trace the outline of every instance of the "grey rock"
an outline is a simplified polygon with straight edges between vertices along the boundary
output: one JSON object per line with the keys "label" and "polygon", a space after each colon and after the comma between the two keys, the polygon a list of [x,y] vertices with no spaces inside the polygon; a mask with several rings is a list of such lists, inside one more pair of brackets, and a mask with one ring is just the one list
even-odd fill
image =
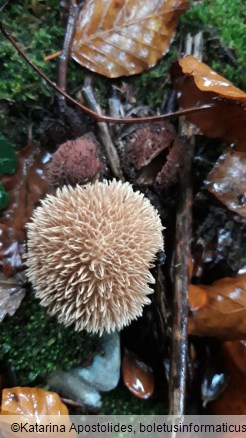
{"label": "grey rock", "polygon": [[58,370],[50,374],[47,379],[47,383],[52,390],[58,392],[62,397],[68,398],[81,404],[95,408],[100,408],[102,404],[100,395],[96,389],[89,384],[68,372]]}
{"label": "grey rock", "polygon": [[120,367],[121,363],[120,352],[120,339],[118,331],[110,334],[104,334],[102,337],[102,346],[103,354],[97,354],[94,358],[91,365],[85,368],[76,368],[70,371],[71,373],[82,381],[88,383],[98,390],[104,392],[109,391],[115,388],[118,384],[120,377]]}

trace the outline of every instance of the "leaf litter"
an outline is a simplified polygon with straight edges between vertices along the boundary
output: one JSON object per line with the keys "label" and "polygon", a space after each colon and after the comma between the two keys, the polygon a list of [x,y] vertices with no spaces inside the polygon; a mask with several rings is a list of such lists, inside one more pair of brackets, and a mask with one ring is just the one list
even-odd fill
{"label": "leaf litter", "polygon": [[[190,307],[194,309],[191,314],[189,322],[189,333],[198,336],[212,336],[227,340],[236,339],[246,339],[246,274],[242,274],[232,278],[223,278],[208,286],[202,285],[190,285]],[[204,293],[207,295],[205,300]]]}
{"label": "leaf litter", "polygon": [[1,236],[0,259],[0,265],[5,276],[10,276],[23,269],[23,255],[25,251],[25,243],[26,237],[25,226],[32,214],[35,204],[39,201],[40,197],[47,193],[50,189],[44,172],[45,166],[50,157],[46,150],[40,149],[35,143],[30,142],[17,153],[18,164],[16,173],[11,176],[4,176],[2,180],[9,193],[10,201],[9,206],[2,211],[0,217],[0,230]]}

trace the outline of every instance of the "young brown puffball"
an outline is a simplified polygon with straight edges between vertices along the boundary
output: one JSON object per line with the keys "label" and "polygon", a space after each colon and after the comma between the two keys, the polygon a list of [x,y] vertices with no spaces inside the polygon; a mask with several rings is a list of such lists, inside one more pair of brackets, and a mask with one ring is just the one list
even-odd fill
{"label": "young brown puffball", "polygon": [[90,185],[71,187],[65,186],[57,190],[56,195],[48,195],[34,211],[32,222],[28,224],[28,240],[27,275],[34,287],[36,295],[41,301],[42,305],[47,307],[50,314],[57,316],[59,321],[67,326],[75,322],[75,329],[101,334],[105,331],[109,332],[121,329],[142,314],[143,306],[150,303],[148,296],[154,291],[147,285],[155,282],[149,270],[153,265],[157,251],[163,249],[162,225],[157,211],[140,192],[135,192],[129,183],[113,180],[112,182],[104,181]]}

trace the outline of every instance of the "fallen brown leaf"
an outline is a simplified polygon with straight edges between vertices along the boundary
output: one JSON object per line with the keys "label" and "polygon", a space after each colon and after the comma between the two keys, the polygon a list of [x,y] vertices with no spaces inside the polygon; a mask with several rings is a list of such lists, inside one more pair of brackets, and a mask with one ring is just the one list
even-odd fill
{"label": "fallen brown leaf", "polygon": [[207,189],[231,210],[239,214],[244,217],[246,217],[246,152],[234,152],[230,151],[224,153],[219,159],[215,166],[209,174],[206,181]]}
{"label": "fallen brown leaf", "polygon": [[22,269],[22,256],[24,252],[24,244],[26,237],[25,230],[25,226],[27,222],[31,217],[34,206],[41,196],[47,192],[49,187],[44,172],[45,163],[48,158],[47,152],[39,149],[36,145],[30,142],[27,146],[20,150],[17,155],[18,163],[16,173],[12,176],[4,176],[3,181],[4,185],[9,193],[10,198],[10,202],[7,208],[1,211],[0,218],[0,231],[1,235],[0,258],[0,264],[6,276],[10,276]]}
{"label": "fallen brown leaf", "polygon": [[171,73],[174,82],[174,86],[179,93],[179,100],[180,106],[184,109],[198,105],[216,103],[216,107],[202,112],[197,112],[187,116],[187,119],[198,127],[203,134],[212,138],[220,138],[228,142],[237,144],[237,151],[246,151],[245,127],[246,121],[246,110],[245,106],[246,100],[246,93],[237,88],[226,79],[214,71],[208,66],[190,55],[181,59],[173,65]]}
{"label": "fallen brown leaf", "polygon": [[208,294],[205,288],[190,284],[189,289],[189,305],[190,309],[192,312],[196,312],[201,309],[208,305]]}
{"label": "fallen brown leaf", "polygon": [[[208,286],[198,285],[200,286],[191,285],[190,290],[193,296],[195,292],[198,294],[197,300],[199,303],[199,295],[206,293],[208,302],[205,306],[198,306],[198,310],[193,311],[189,320],[189,333],[193,335],[202,336],[211,336],[220,338],[225,340],[242,339],[246,339],[246,273],[232,278],[223,278]],[[202,302],[204,298],[203,295],[200,300]]]}
{"label": "fallen brown leaf", "polygon": [[46,415],[67,415],[68,413],[67,407],[61,402],[59,395],[53,392],[48,392],[41,388],[15,387],[16,388],[5,389],[3,390],[1,410],[1,415],[39,415],[37,416]]}
{"label": "fallen brown leaf", "polygon": [[188,0],[144,0],[140,1],[132,0],[87,0],[80,13],[73,41],[71,53],[74,60],[84,67],[103,75],[112,78],[139,73],[154,66],[161,57],[167,52],[176,28],[179,17],[189,6]]}
{"label": "fallen brown leaf", "polygon": [[[15,388],[3,389],[0,422],[0,430],[6,438],[11,436],[20,437],[31,435],[37,437],[43,436],[46,438],[65,436],[66,437],[71,436],[74,438],[75,434],[67,432],[71,423],[68,414],[67,407],[62,402],[58,394],[46,391],[40,388],[16,387]],[[44,430],[44,433],[36,432],[36,430],[29,432],[18,430],[14,431],[11,427],[11,423],[15,420],[17,415],[20,417],[16,424],[26,424],[35,426],[35,424],[47,426],[47,430]],[[67,433],[54,431],[55,432],[49,430],[49,425],[57,424],[59,427],[65,424]],[[9,421],[7,416],[11,416]]]}

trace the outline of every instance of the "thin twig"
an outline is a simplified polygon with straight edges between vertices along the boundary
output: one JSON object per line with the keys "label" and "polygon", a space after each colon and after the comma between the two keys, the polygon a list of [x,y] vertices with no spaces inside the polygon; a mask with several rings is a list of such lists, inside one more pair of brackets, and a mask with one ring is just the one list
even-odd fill
{"label": "thin twig", "polygon": [[67,101],[81,110],[99,122],[112,123],[132,124],[133,123],[149,123],[157,121],[168,120],[185,115],[195,113],[199,111],[205,111],[210,109],[216,107],[216,102],[212,104],[206,104],[198,107],[194,107],[162,115],[154,116],[150,116],[137,118],[119,118],[104,116],[100,115],[81,104],[71,97],[70,95],[63,91],[52,81],[33,63],[19,46],[15,40],[7,31],[0,21],[0,29],[3,35],[15,48],[19,54],[28,64],[33,70],[37,72],[39,76],[43,78],[54,90],[66,98]]}
{"label": "thin twig", "polygon": [[[73,37],[78,16],[79,7],[76,0],[70,0],[69,14],[67,24],[65,36],[64,40],[62,53],[60,57],[58,76],[58,85],[60,89],[64,92],[66,92],[67,86],[67,68]],[[59,105],[61,113],[65,113],[66,107],[66,103],[65,96],[59,93]]]}
{"label": "thin twig", "polygon": [[[105,154],[108,160],[111,169],[114,176],[124,181],[124,178],[122,170],[118,153],[113,143],[107,124],[102,122],[98,122],[97,124],[100,137],[104,147]],[[101,115],[102,113],[101,109],[99,105],[96,101],[91,85],[86,85],[88,86],[83,87],[82,92],[83,97],[86,101],[86,102],[92,110]]]}
{"label": "thin twig", "polygon": [[7,0],[5,3],[0,6],[0,12],[4,12],[3,11],[8,4],[9,2],[9,0]]}

